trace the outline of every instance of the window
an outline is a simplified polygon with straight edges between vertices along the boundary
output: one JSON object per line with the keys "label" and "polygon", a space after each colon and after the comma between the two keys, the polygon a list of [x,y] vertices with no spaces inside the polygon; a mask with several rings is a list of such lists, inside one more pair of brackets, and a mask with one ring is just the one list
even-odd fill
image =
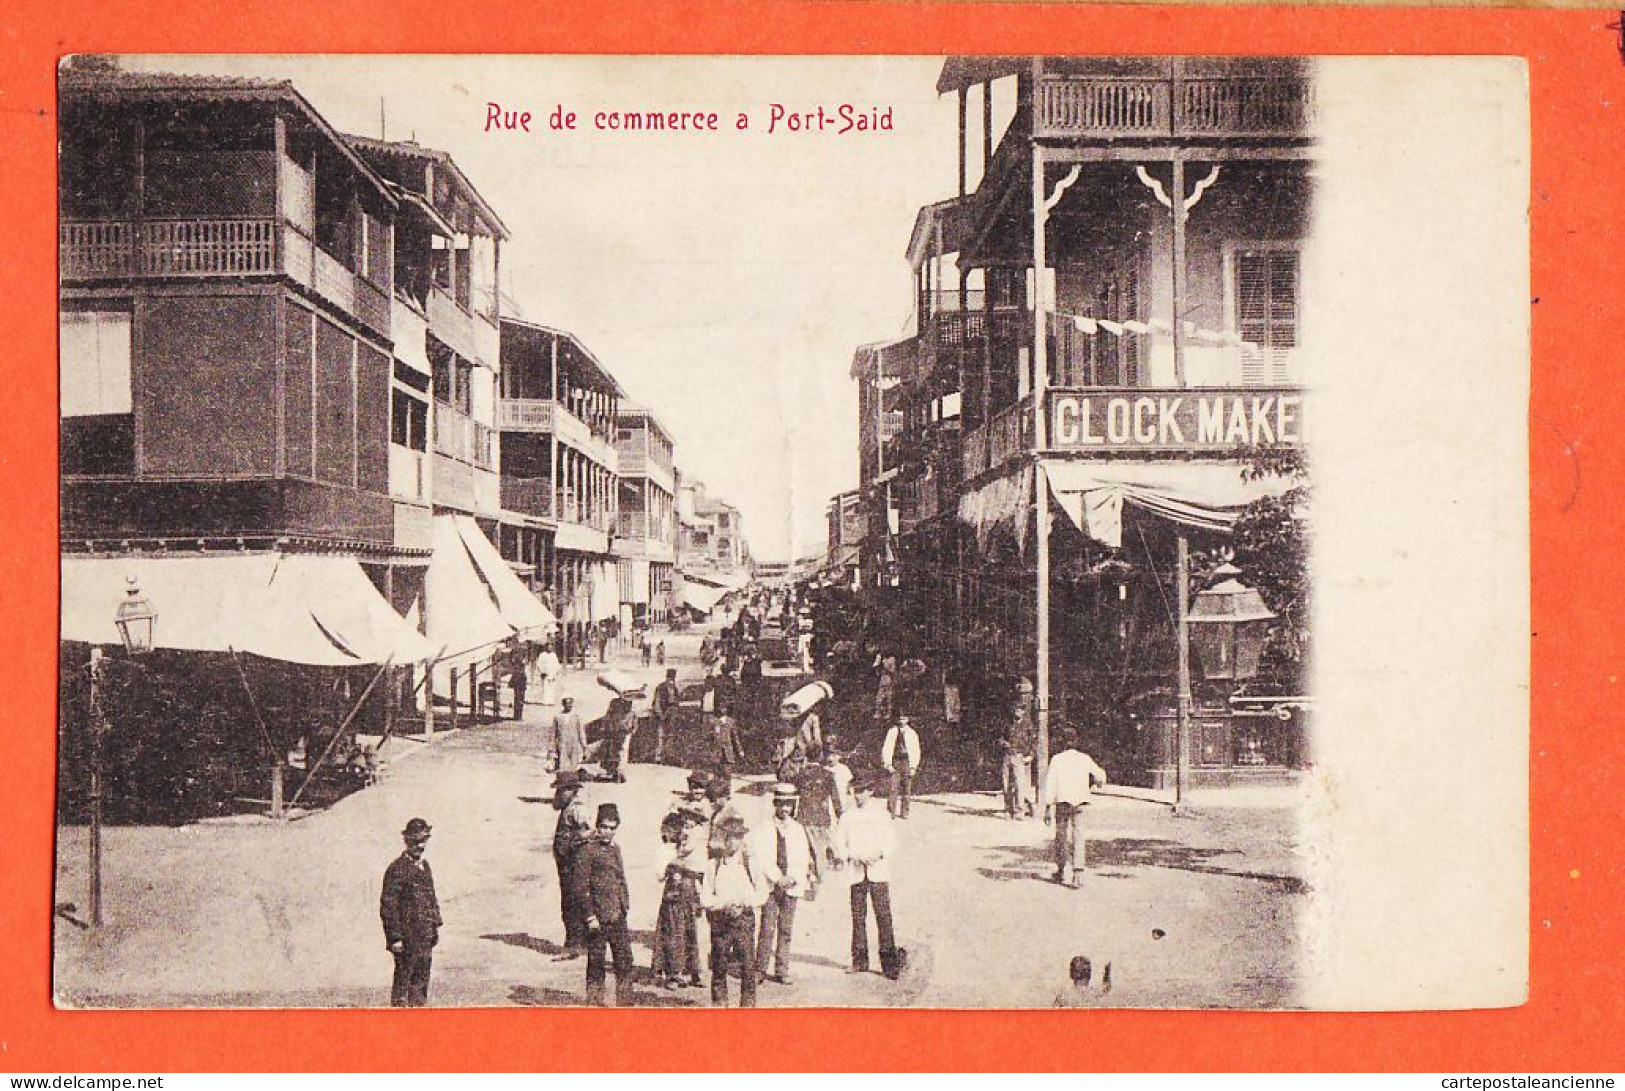
{"label": "window", "polygon": [[60,318],[60,397],[62,418],[132,414],[131,374],[131,318],[127,312],[64,311]]}
{"label": "window", "polygon": [[1242,339],[1242,382],[1256,384],[1286,382],[1292,353],[1299,343],[1299,253],[1290,248],[1249,247],[1233,251],[1231,265],[1233,327]]}
{"label": "window", "polygon": [[428,407],[426,403],[405,390],[398,387],[392,391],[391,440],[397,445],[422,452],[427,450],[428,417]]}

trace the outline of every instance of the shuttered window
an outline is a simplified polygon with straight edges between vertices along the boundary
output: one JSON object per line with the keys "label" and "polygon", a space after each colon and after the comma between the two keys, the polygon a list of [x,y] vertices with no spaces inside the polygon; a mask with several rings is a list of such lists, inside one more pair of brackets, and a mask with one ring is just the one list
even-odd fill
{"label": "shuttered window", "polygon": [[1244,382],[1260,384],[1279,383],[1287,380],[1291,354],[1298,344],[1299,326],[1299,253],[1286,249],[1237,250],[1234,255],[1234,278],[1236,329],[1244,343],[1242,351],[1242,377]]}

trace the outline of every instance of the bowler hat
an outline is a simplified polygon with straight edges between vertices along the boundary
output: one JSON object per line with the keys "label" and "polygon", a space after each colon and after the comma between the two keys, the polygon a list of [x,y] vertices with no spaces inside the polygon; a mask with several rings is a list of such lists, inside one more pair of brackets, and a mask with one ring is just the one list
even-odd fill
{"label": "bowler hat", "polygon": [[410,838],[429,835],[432,829],[427,821],[419,817],[412,817],[401,832],[404,837]]}

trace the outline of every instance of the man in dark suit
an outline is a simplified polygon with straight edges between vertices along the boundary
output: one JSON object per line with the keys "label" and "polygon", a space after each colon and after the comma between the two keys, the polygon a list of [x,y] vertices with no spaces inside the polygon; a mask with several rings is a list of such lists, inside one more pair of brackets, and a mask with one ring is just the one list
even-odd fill
{"label": "man in dark suit", "polygon": [[578,904],[586,911],[587,941],[586,993],[588,1004],[603,1007],[605,999],[606,945],[612,957],[616,979],[616,1002],[618,1006],[631,1006],[633,959],[627,927],[629,897],[621,851],[613,840],[620,824],[618,808],[614,803],[603,803],[598,809],[594,834],[583,847],[574,875]]}
{"label": "man in dark suit", "polygon": [[424,819],[415,817],[408,822],[402,833],[406,850],[386,869],[380,901],[380,913],[388,949],[396,960],[390,1001],[393,1007],[425,1006],[427,1000],[433,951],[442,922],[431,869],[424,856],[432,829]]}

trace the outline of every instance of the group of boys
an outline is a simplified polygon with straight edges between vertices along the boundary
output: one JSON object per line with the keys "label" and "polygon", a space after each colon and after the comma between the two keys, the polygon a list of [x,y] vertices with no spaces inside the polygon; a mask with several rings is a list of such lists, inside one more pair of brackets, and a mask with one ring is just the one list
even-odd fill
{"label": "group of boys", "polygon": [[[796,784],[781,781],[772,788],[772,821],[753,831],[733,802],[730,777],[695,771],[661,821],[662,850],[657,867],[662,889],[654,941],[653,973],[656,986],[673,990],[703,986],[698,927],[703,913],[709,928],[711,1001],[719,1007],[729,1004],[730,976],[739,978],[739,1006],[754,1007],[759,982],[791,983],[790,959],[798,904],[814,897],[827,868],[844,867],[850,885],[853,920],[851,973],[869,970],[867,919],[871,904],[876,918],[882,972],[894,979],[902,973],[907,954],[895,945],[889,898],[889,862],[894,846],[890,815],[871,801],[874,785],[866,781],[816,799],[815,808],[830,808],[840,816],[830,837],[829,824],[814,818],[810,829],[797,818],[803,794]],[[604,1004],[607,970],[614,967],[617,1005],[631,1005],[632,955],[627,924],[630,898],[619,846],[614,842],[621,818],[616,803],[601,803],[591,828],[580,798],[581,778],[563,770],[555,781],[558,816],[553,848],[559,875],[566,938],[561,960],[586,954],[586,1002]]]}

